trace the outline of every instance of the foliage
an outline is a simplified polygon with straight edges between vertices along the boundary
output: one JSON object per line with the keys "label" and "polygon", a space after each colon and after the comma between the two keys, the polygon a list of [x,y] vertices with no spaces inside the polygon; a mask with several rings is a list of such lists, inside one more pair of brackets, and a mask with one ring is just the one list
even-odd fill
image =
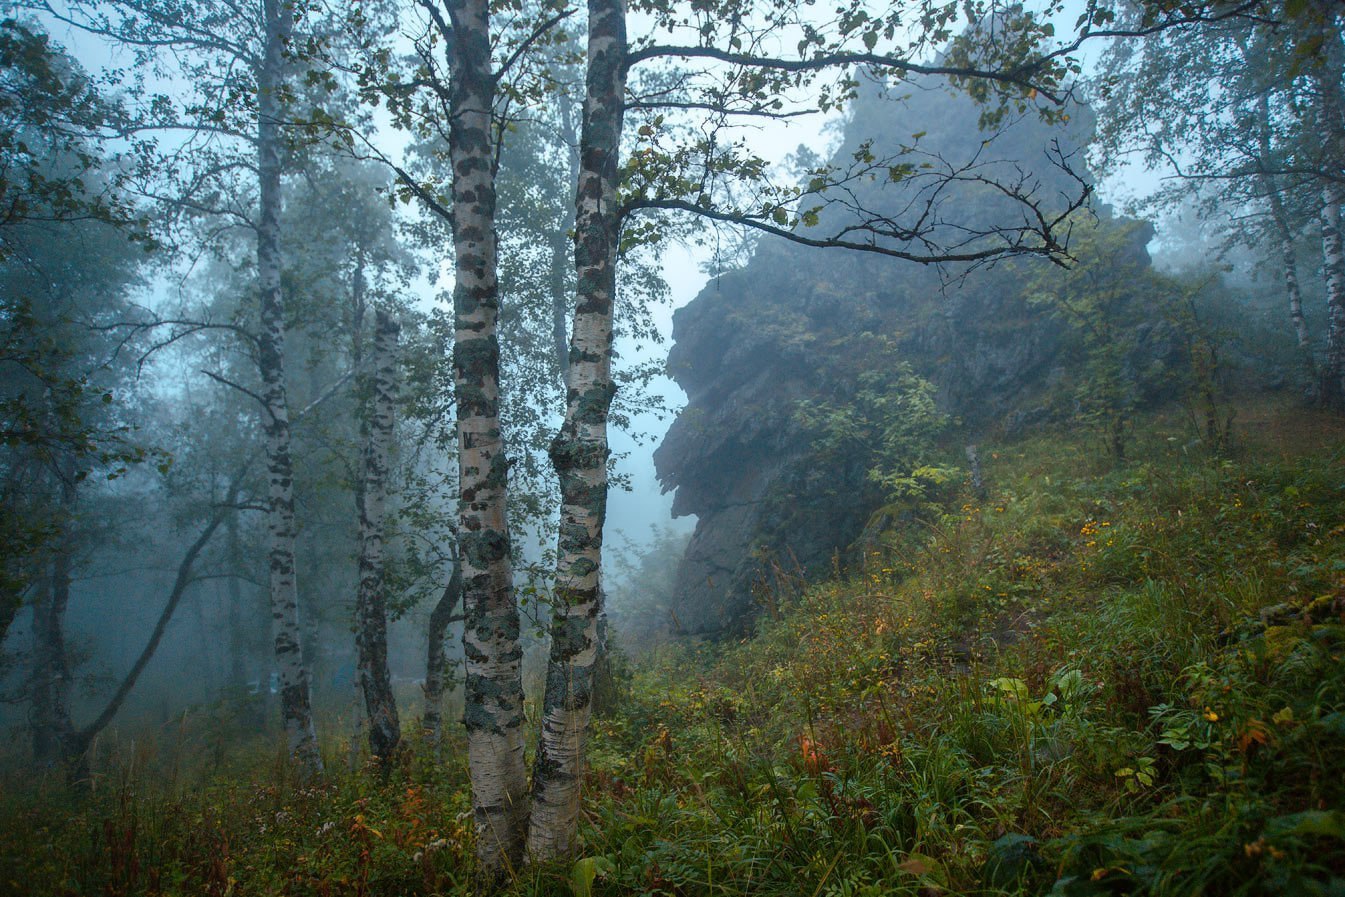
{"label": "foliage", "polygon": [[[988,496],[946,516],[917,550],[897,539],[852,580],[814,586],[746,643],[715,652],[675,651],[639,678],[627,717],[608,732],[626,740],[590,849],[614,861],[613,891],[798,893],[800,880],[819,893],[919,893],[924,887],[960,893],[1062,893],[1315,892],[1330,886],[1345,857],[1333,832],[1343,755],[1332,741],[1342,676],[1331,656],[1338,638],[1345,498],[1331,472],[1337,450],[1289,459],[1191,460],[1171,434],[1179,419],[1136,432],[1147,463],[1102,474],[1086,446],[1056,435],[990,451]],[[1260,624],[1261,611],[1288,626]]]}
{"label": "foliage", "polygon": [[102,153],[97,141],[110,110],[80,66],[36,27],[7,19],[0,22],[0,190],[6,212],[0,218],[0,504],[4,508],[0,530],[0,638],[55,544],[64,537],[77,544],[77,524],[60,494],[94,474],[115,480],[151,454],[135,433],[132,380],[137,344],[116,326],[135,317],[128,298],[149,245],[134,218],[117,161]]}
{"label": "foliage", "polygon": [[[1244,455],[1222,461],[1185,453],[1181,415],[1143,419],[1135,429],[1138,462],[1115,467],[1067,432],[983,447],[988,492],[947,512],[918,539],[893,538],[856,574],[782,597],[779,614],[741,644],[672,646],[644,659],[616,713],[595,722],[583,853],[577,862],[520,869],[511,894],[1048,894],[1329,893],[1345,869],[1341,807],[1345,678],[1341,668],[1345,503],[1339,480],[1339,421],[1285,416],[1271,407],[1245,407]],[[474,889],[472,836],[460,762],[439,763],[417,747],[386,778],[363,766],[316,786],[297,786],[266,749],[202,751],[186,723],[178,745],[98,760],[90,793],[78,794],[49,782],[6,783],[1,887],[37,894],[468,894]]]}
{"label": "foliage", "polygon": [[853,395],[835,402],[801,401],[795,414],[803,437],[813,440],[813,464],[820,469],[834,469],[853,464],[861,465],[866,479],[881,490],[889,500],[921,504],[933,497],[932,493],[951,479],[952,472],[929,464],[937,439],[949,423],[947,416],[937,408],[933,384],[915,374],[908,363],[892,360],[893,350],[884,341],[881,356],[889,356],[857,376]]}
{"label": "foliage", "polygon": [[22,248],[14,244],[15,226],[33,222],[62,223],[91,220],[121,226],[144,224],[134,219],[134,209],[118,188],[128,175],[128,165],[109,166],[96,142],[116,123],[118,109],[101,95],[95,81],[51,37],[34,24],[4,17],[0,22],[0,170],[0,192],[5,208],[0,224],[0,261]]}
{"label": "foliage", "polygon": [[[1047,308],[1067,325],[1072,335],[1069,345],[1075,366],[1062,393],[1074,417],[1103,435],[1109,451],[1119,460],[1124,460],[1130,417],[1152,385],[1153,372],[1137,370],[1144,355],[1155,355],[1142,341],[1153,329],[1142,324],[1161,319],[1161,308],[1167,298],[1159,278],[1149,269],[1147,256],[1140,247],[1152,229],[1144,222],[1130,221],[1106,228],[1097,221],[1081,221],[1075,232],[1074,252],[1078,260],[1066,273],[1035,271],[1028,302]],[[1162,359],[1153,357],[1151,367],[1161,366]]]}

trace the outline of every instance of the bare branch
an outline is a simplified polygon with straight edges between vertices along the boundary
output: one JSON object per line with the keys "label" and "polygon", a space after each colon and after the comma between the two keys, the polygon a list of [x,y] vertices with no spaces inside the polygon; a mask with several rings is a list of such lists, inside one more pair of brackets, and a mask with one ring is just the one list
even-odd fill
{"label": "bare branch", "polygon": [[1044,98],[1057,105],[1065,103],[1066,95],[1054,91],[1033,79],[1032,75],[1055,56],[1044,57],[1019,70],[1005,71],[972,67],[921,64],[899,57],[881,54],[840,52],[822,54],[806,59],[759,56],[723,50],[717,47],[651,45],[632,51],[627,58],[627,65],[632,66],[649,59],[660,58],[706,59],[745,67],[790,72],[810,72],[864,65],[916,75],[938,75],[958,78],[988,80],[1020,88],[1026,91],[1034,90]]}
{"label": "bare branch", "polygon": [[202,369],[200,372],[213,380],[233,389],[257,401],[268,414],[272,414],[269,404],[266,400],[254,392],[220,375],[207,370]]}
{"label": "bare branch", "polygon": [[517,46],[507,59],[500,65],[495,74],[495,80],[498,85],[512,67],[527,51],[538,40],[560,23],[571,16],[577,11],[577,7],[570,7],[560,11],[550,18],[538,24],[531,34]]}

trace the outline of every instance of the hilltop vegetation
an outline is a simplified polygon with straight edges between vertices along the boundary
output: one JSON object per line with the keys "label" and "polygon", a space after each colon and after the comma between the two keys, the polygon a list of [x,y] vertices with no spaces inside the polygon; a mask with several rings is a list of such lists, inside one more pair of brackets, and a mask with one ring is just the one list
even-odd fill
{"label": "hilltop vegetation", "polygon": [[[1267,404],[1242,408],[1237,443],[1226,458],[1205,454],[1180,415],[1147,417],[1135,431],[1133,462],[1114,465],[1086,433],[1050,432],[982,447],[986,491],[951,494],[940,510],[885,534],[854,573],[810,586],[783,576],[758,594],[764,605],[753,636],[728,644],[683,643],[633,661],[627,685],[595,727],[579,862],[518,870],[515,894],[594,894],[1335,894],[1345,887],[1345,625],[1345,492],[1340,421]],[[465,894],[474,890],[472,831],[460,743],[449,743],[443,764],[420,744],[384,777],[371,765],[342,773],[347,746],[327,743],[329,783],[305,788],[290,780],[280,745],[204,750],[221,730],[184,721],[178,729],[99,761],[87,796],[52,781],[6,782],[0,891],[17,894]]]}

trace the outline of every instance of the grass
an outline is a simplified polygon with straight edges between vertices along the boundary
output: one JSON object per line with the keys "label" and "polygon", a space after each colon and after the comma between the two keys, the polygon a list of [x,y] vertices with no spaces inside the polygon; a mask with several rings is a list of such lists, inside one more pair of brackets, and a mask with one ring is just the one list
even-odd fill
{"label": "grass", "polygon": [[[1345,894],[1345,464],[1339,423],[1262,407],[1234,459],[1209,459],[1185,443],[1179,424],[1155,418],[1135,435],[1137,463],[1114,470],[1086,444],[1057,434],[981,449],[988,491],[961,497],[916,533],[895,534],[842,577],[775,595],[752,638],[728,645],[673,645],[635,664],[617,711],[596,721],[580,863],[527,869],[511,889],[518,894],[814,895],[1040,894],[1044,895]],[[451,745],[442,761],[418,745],[385,777],[369,767],[346,772],[343,747],[330,743],[331,777],[314,788],[293,782],[278,751],[254,746],[241,756],[194,766],[123,755],[86,794],[45,781],[6,781],[0,811],[0,890],[33,895],[428,895],[472,892],[471,843],[460,751]]]}

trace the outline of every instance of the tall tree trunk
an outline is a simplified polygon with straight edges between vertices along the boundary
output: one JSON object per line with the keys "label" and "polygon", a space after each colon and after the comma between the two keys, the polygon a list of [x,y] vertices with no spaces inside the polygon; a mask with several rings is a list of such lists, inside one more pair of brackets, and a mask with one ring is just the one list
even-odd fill
{"label": "tall tree trunk", "polygon": [[576,843],[585,742],[591,709],[595,665],[599,650],[598,620],[602,610],[600,568],[607,498],[608,414],[615,391],[611,365],[619,222],[617,211],[617,176],[623,117],[627,46],[624,0],[589,0],[589,46],[576,207],[576,265],[578,293],[571,343],[566,416],[549,452],[560,481],[562,502],[554,612],[543,708],[541,739],[533,771],[532,812],[528,842],[530,857],[542,860],[572,852]]}
{"label": "tall tree trunk", "polygon": [[1345,407],[1345,250],[1340,229],[1343,187],[1338,182],[1327,182],[1323,190],[1321,220],[1328,317],[1326,356],[1321,376],[1320,399],[1326,406],[1339,409]]}
{"label": "tall tree trunk", "polygon": [[382,308],[375,312],[372,390],[369,400],[368,435],[364,456],[363,500],[360,504],[361,551],[359,561],[359,579],[356,606],[356,636],[359,678],[368,719],[370,750],[380,762],[387,763],[395,753],[401,738],[400,725],[388,667],[387,620],[384,557],[384,517],[390,448],[392,443],[397,384],[397,343],[399,327],[394,318]]}
{"label": "tall tree trunk", "polygon": [[492,116],[494,90],[487,0],[449,0],[453,40],[452,119],[450,129],[455,267],[455,325],[454,370],[456,398],[464,616],[465,722],[479,863],[488,877],[498,877],[521,862],[527,801],[519,612],[514,597],[506,506],[508,467],[500,426],[495,154]]}
{"label": "tall tree trunk", "polygon": [[[570,263],[570,248],[573,244],[570,232],[575,224],[575,209],[573,204],[568,204],[564,227],[558,229],[551,234],[551,278],[553,347],[562,387],[567,383],[569,364],[568,311],[570,302],[565,273]],[[556,98],[560,120],[560,137],[566,147],[569,166],[567,184],[573,190],[578,181],[580,158],[577,129],[574,121],[575,111],[573,98],[563,91]]]}
{"label": "tall tree trunk", "polygon": [[1322,141],[1324,173],[1320,214],[1327,307],[1327,342],[1319,398],[1328,407],[1345,410],[1345,252],[1341,232],[1341,208],[1345,201],[1345,186],[1340,179],[1345,176],[1345,100],[1341,94],[1341,79],[1345,69],[1345,49],[1341,41],[1339,16],[1340,4],[1329,0],[1319,0],[1317,11],[1321,18],[1321,59],[1316,71],[1320,136]]}
{"label": "tall tree trunk", "polygon": [[446,633],[450,624],[463,618],[453,616],[453,609],[461,597],[463,581],[460,560],[455,553],[453,568],[448,584],[432,612],[428,628],[426,674],[423,688],[425,703],[422,727],[426,741],[437,751],[442,743],[442,707],[447,677],[447,662],[445,648]]}
{"label": "tall tree trunk", "polygon": [[229,563],[232,568],[232,575],[228,576],[226,598],[228,604],[226,615],[229,632],[229,666],[230,688],[241,690],[247,682],[246,653],[249,642],[244,633],[243,596],[239,573],[243,562],[238,526],[237,515],[232,513],[228,519],[226,529]]}
{"label": "tall tree trunk", "polygon": [[1303,312],[1301,288],[1298,280],[1293,233],[1277,180],[1269,172],[1274,168],[1271,141],[1271,128],[1268,92],[1263,91],[1258,100],[1258,137],[1260,180],[1270,208],[1275,237],[1280,253],[1290,318],[1303,364],[1305,379],[1311,388],[1315,388],[1315,370],[1310,341]]}
{"label": "tall tree trunk", "polygon": [[1268,186],[1273,221],[1282,261],[1282,275],[1285,283],[1289,315],[1306,374],[1311,379],[1315,367],[1312,356],[1311,344],[1303,312],[1301,288],[1298,279],[1293,235],[1282,199],[1272,186]]}
{"label": "tall tree trunk", "polygon": [[257,257],[262,329],[258,354],[265,406],[264,419],[269,487],[268,529],[270,538],[269,581],[274,643],[280,681],[282,718],[290,752],[308,777],[322,773],[322,765],[312,717],[309,677],[302,656],[295,562],[296,528],[294,510],[291,441],[284,363],[285,320],[281,280],[280,226],[281,192],[281,104],[279,94],[285,83],[287,44],[292,33],[293,9],[288,0],[263,0],[265,38],[264,55],[258,71],[258,124],[259,220],[257,230]]}
{"label": "tall tree trunk", "polygon": [[31,695],[32,713],[31,722],[34,758],[39,766],[49,767],[70,759],[71,747],[75,737],[70,708],[71,679],[64,636],[65,617],[68,606],[73,568],[73,539],[70,531],[70,520],[75,500],[76,483],[63,477],[58,486],[65,531],[57,540],[45,592],[34,603],[33,638],[33,671]]}

